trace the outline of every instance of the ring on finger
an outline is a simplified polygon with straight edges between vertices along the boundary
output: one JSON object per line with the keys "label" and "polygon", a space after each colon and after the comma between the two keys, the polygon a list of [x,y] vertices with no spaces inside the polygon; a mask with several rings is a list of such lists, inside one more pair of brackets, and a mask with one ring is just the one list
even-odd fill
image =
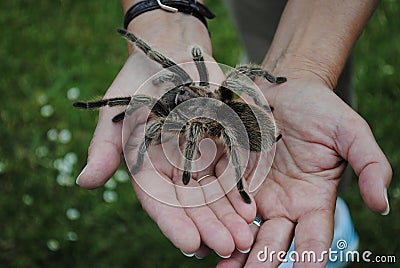
{"label": "ring on finger", "polygon": [[253,220],[253,224],[254,224],[259,227],[261,227],[261,226],[263,223],[264,222],[261,218],[257,217]]}
{"label": "ring on finger", "polygon": [[200,181],[209,177],[212,177],[210,176],[212,175],[209,174],[205,175],[199,178],[197,181],[199,184]]}

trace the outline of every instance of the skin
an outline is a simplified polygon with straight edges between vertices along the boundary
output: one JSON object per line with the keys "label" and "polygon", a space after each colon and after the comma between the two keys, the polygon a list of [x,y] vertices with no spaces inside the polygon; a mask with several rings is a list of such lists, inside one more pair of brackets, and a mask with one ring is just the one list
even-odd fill
{"label": "skin", "polygon": [[[289,1],[286,7],[272,45],[263,63],[264,67],[274,73],[285,74],[288,78],[288,82],[274,88],[264,83],[259,84],[270,104],[275,107],[274,114],[275,118],[282,126],[283,140],[278,144],[274,163],[267,180],[255,197],[259,215],[266,221],[257,234],[252,250],[248,256],[237,253],[228,260],[221,261],[218,267],[261,267],[256,254],[266,246],[272,251],[287,250],[294,234],[296,251],[300,254],[304,251],[311,250],[318,254],[330,247],[333,234],[333,220],[337,186],[347,161],[351,165],[359,179],[359,188],[365,203],[372,211],[387,214],[389,210],[389,205],[385,197],[392,175],[390,164],[376,142],[366,121],[348,106],[332,92],[349,53],[363,28],[376,6],[377,1],[307,1],[305,5],[299,1]],[[325,263],[295,263],[294,267],[324,267]],[[262,267],[276,267],[279,262],[275,261],[262,263]]]}
{"label": "skin", "polygon": [[[202,242],[222,256],[228,256],[237,248],[244,250],[249,249],[253,242],[253,236],[248,225],[254,218],[256,214],[256,206],[254,200],[251,205],[244,203],[237,191],[231,191],[228,195],[209,205],[193,208],[180,208],[167,205],[154,199],[145,193],[133,179],[133,187],[138,198],[147,212],[173,244],[187,254],[193,254],[200,246]],[[131,23],[128,30],[152,45],[153,48],[177,62],[192,62],[190,51],[194,42],[202,47],[204,56],[206,61],[214,61],[211,55],[211,45],[207,31],[202,23],[196,18],[178,13],[174,14],[157,10],[143,14],[135,19],[135,23]],[[122,149],[122,123],[111,123],[112,118],[124,108],[105,108],[100,111],[98,124],[89,148],[87,165],[77,179],[77,183],[84,188],[92,189],[103,185],[114,173],[119,166]],[[135,49],[133,45],[128,43],[129,58],[103,98],[132,95],[135,90],[151,76],[161,69],[157,64],[153,63],[141,52]],[[154,189],[164,189],[156,196],[173,196],[168,201],[174,203],[185,203],[186,196],[182,196],[174,187],[160,187],[160,174],[176,183],[182,185],[182,173],[168,163],[160,146],[156,146],[150,150],[151,164],[147,165],[150,161],[146,159],[141,170],[135,177],[138,181],[155,182]],[[223,154],[223,147],[219,147],[217,154],[217,158],[208,169],[193,175],[194,179],[209,174],[214,174],[224,181],[224,177],[229,179],[234,177],[233,169],[224,175],[220,172],[214,170]],[[183,34],[172,41],[169,31],[162,31],[158,25],[163,25],[167,29],[179,28],[175,31]],[[225,76],[218,70],[210,73],[210,79],[214,81],[222,81]],[[143,125],[139,118],[135,125],[137,132],[143,131]],[[223,193],[224,185],[216,185],[215,192]],[[217,179],[213,176],[206,179],[202,183]],[[194,69],[186,71],[193,73],[198,72]],[[155,23],[151,25],[148,23],[149,19]],[[171,156],[177,158],[180,156]]]}
{"label": "skin", "polygon": [[[337,97],[332,91],[349,52],[376,5],[376,1],[308,1],[289,1],[272,45],[262,65],[273,73],[288,77],[288,82],[277,86],[261,81],[257,82],[274,110],[274,116],[281,126],[283,138],[278,144],[275,159],[268,177],[255,196],[255,201],[250,205],[243,203],[237,191],[230,191],[227,196],[210,205],[194,208],[182,208],[169,206],[148,196],[137,184],[133,183],[136,195],[147,212],[176,247],[189,254],[196,252],[196,256],[205,256],[212,250],[223,256],[233,256],[220,262],[219,267],[260,267],[256,254],[266,246],[272,250],[287,250],[294,235],[296,235],[296,251],[312,250],[320,252],[329,248],[333,233],[333,219],[338,181],[347,161],[359,177],[360,192],[366,204],[372,211],[380,213],[387,212],[389,207],[384,195],[393,175],[389,163],[377,144],[367,123],[355,112]],[[197,18],[158,10],[139,15],[127,29],[147,41],[157,50],[177,62],[191,61],[189,52],[194,43],[201,46],[207,60],[213,61],[210,40],[206,29]],[[122,123],[115,124],[110,121],[122,109],[101,109],[98,124],[90,144],[87,165],[76,181],[80,186],[90,189],[102,186],[113,174],[120,164]],[[128,95],[156,71],[143,54],[135,52],[134,46],[128,45],[130,57],[106,93],[105,98]],[[156,145],[149,153],[153,166],[145,166],[137,176],[148,181],[156,181],[161,176],[179,183],[180,173],[161,156]],[[215,160],[209,169],[194,175],[200,177],[213,172],[223,182],[225,177],[233,176],[233,172],[222,176],[221,172],[227,165],[226,157],[219,147]],[[165,187],[163,194],[174,193],[171,197],[179,203],[187,199],[172,187]],[[260,229],[250,224],[257,214],[266,221]],[[325,263],[295,263],[296,267],[323,267]],[[122,1],[124,12],[137,1]],[[276,267],[278,263],[264,262],[264,267]],[[248,251],[252,245],[252,250],[247,254],[238,253],[235,248]],[[253,168],[251,161],[245,174],[250,175]],[[214,191],[223,191],[224,183],[218,188]],[[215,72],[216,79],[223,79]]]}
{"label": "skin", "polygon": [[[282,142],[278,143],[275,159],[271,172],[255,198],[259,215],[266,220],[257,234],[255,243],[249,256],[238,254],[231,259],[220,262],[220,267],[242,267],[247,258],[248,267],[259,267],[260,263],[255,255],[266,246],[272,251],[287,250],[294,234],[296,238],[295,243],[296,251],[312,250],[318,254],[330,247],[333,234],[333,218],[335,206],[337,186],[346,163],[343,159],[347,159],[359,177],[360,192],[369,208],[376,212],[383,212],[388,207],[384,197],[384,189],[388,186],[391,176],[390,167],[385,157],[376,143],[368,126],[364,120],[319,81],[302,81],[293,79],[280,89],[273,89],[268,93],[275,102],[281,104],[279,108],[276,104],[275,119],[284,125]],[[323,264],[298,263],[298,266],[318,267]],[[265,267],[274,267],[278,263],[264,263]],[[313,97],[318,94],[318,101]],[[305,102],[310,104],[304,108]],[[297,101],[293,101],[294,94]],[[304,117],[311,120],[304,121]]]}

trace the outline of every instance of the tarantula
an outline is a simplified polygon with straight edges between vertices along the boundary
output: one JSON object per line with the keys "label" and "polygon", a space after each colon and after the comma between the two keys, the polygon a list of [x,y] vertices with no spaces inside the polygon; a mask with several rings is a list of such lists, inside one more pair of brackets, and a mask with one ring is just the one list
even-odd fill
{"label": "tarantula", "polygon": [[[158,99],[145,95],[139,95],[106,99],[90,102],[77,102],[73,104],[74,107],[84,109],[94,109],[107,106],[129,105],[124,112],[116,115],[111,121],[119,122],[139,108],[145,106],[151,109],[146,128],[144,140],[139,147],[136,163],[130,170],[132,174],[137,173],[143,163],[145,153],[153,143],[160,140],[161,130],[178,135],[183,134],[185,138],[184,151],[184,168],[182,178],[183,184],[187,185],[191,177],[191,162],[199,142],[204,137],[209,137],[224,144],[235,171],[236,181],[236,186],[243,200],[247,203],[251,203],[251,199],[244,189],[242,179],[239,155],[237,151],[237,146],[257,152],[270,150],[273,144],[278,141],[281,137],[277,130],[271,114],[273,108],[263,105],[255,90],[242,81],[239,76],[244,75],[253,80],[258,77],[262,77],[273,83],[279,84],[286,81],[286,77],[275,77],[256,65],[244,65],[238,66],[228,74],[218,89],[211,91],[209,85],[209,79],[201,48],[194,46],[191,53],[200,77],[200,82],[196,84],[185,70],[172,61],[153,49],[145,42],[126,30],[119,29],[118,33],[133,43],[151,59],[170,71],[169,73],[153,80],[154,85],[168,81],[173,83],[174,87],[166,92],[162,97]],[[186,117],[178,115],[166,125],[166,119],[172,110],[186,101],[201,97],[214,99],[219,101],[223,104],[211,108],[215,110],[215,114],[220,114],[219,109],[225,105],[229,106],[238,116],[243,124],[248,138],[238,137],[236,129],[232,126],[226,127],[216,120],[203,117],[192,118],[188,122]],[[248,104],[236,99],[235,92],[240,93],[244,92],[254,99],[254,104]],[[220,116],[219,120],[226,122],[229,118]],[[201,109],[202,105],[197,105],[192,109]],[[262,124],[257,123],[261,120]]]}

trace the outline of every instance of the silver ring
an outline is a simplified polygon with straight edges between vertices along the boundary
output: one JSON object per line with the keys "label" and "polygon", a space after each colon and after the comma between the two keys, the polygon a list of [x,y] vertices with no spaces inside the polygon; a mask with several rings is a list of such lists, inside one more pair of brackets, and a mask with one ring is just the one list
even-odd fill
{"label": "silver ring", "polygon": [[253,224],[254,224],[259,227],[261,227],[262,223],[263,225],[263,220],[262,220],[258,217],[257,217],[253,220]]}
{"label": "silver ring", "polygon": [[213,176],[209,174],[203,176],[197,180],[198,183],[202,180],[206,178]]}

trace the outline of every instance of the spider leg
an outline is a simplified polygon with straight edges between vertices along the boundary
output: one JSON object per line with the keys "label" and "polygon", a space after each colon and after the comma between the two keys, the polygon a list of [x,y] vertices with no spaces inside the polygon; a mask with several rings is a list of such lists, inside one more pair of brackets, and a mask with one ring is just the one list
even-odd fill
{"label": "spider leg", "polygon": [[160,115],[167,116],[169,112],[168,108],[165,105],[162,101],[156,99],[156,98],[145,95],[136,95],[132,97],[131,105],[127,108],[126,112],[129,116],[139,108],[145,106],[152,109],[152,111],[156,113],[156,115]]}
{"label": "spider leg", "polygon": [[151,124],[146,128],[145,137],[144,141],[140,144],[136,162],[137,163],[133,166],[132,166],[130,170],[132,174],[136,174],[139,170],[143,163],[144,159],[144,155],[147,151],[154,139],[158,137],[161,131],[164,121],[165,120],[161,119],[156,121]]}
{"label": "spider leg", "polygon": [[133,34],[123,29],[118,29],[117,32],[127,39],[132,42],[150,58],[158,63],[164,68],[168,68],[172,72],[176,74],[180,77],[182,84],[191,84],[192,80],[187,72],[179,66],[177,64],[160,53],[152,49],[147,43],[142,40],[138,38]]}
{"label": "spider leg", "polygon": [[230,156],[231,161],[235,171],[236,181],[237,181],[236,185],[239,192],[239,193],[244,201],[249,204],[251,203],[251,200],[248,194],[244,189],[241,170],[239,157],[236,148],[235,144],[237,144],[236,140],[233,134],[231,134],[229,130],[225,128],[221,132],[221,137],[225,144],[226,144],[228,153]]}
{"label": "spider leg", "polygon": [[122,121],[125,117],[125,112],[125,111],[118,114],[112,118],[112,122],[116,123]]}
{"label": "spider leg", "polygon": [[236,67],[233,73],[238,73],[243,74],[247,76],[254,81],[256,77],[262,77],[268,80],[269,82],[278,84],[283,83],[287,81],[286,77],[276,77],[271,74],[267,71],[256,65],[246,64],[248,65],[241,65]]}
{"label": "spider leg", "polygon": [[114,106],[127,105],[131,102],[131,97],[117,97],[115,98],[105,99],[97,101],[87,102],[77,102],[73,103],[74,108],[85,109],[96,109],[105,106]]}
{"label": "spider leg", "polygon": [[163,102],[152,97],[145,95],[136,95],[132,97],[131,98],[130,104],[125,111],[116,115],[112,120],[114,122],[118,122],[124,119],[126,115],[130,115],[134,113],[137,109],[141,107],[146,106],[149,108],[151,108],[153,113],[159,116],[167,116],[169,112],[169,109],[165,106]]}
{"label": "spider leg", "polygon": [[184,170],[182,178],[184,185],[186,185],[189,183],[191,176],[191,162],[193,159],[194,154],[197,146],[200,139],[203,135],[204,132],[202,127],[202,123],[194,121],[195,122],[190,122],[188,123],[188,127],[186,129],[186,141],[184,151],[185,160],[184,161]]}
{"label": "spider leg", "polygon": [[225,90],[232,90],[233,92],[244,93],[245,93],[251,97],[252,97],[256,105],[257,105],[264,108],[265,110],[269,112],[273,111],[273,107],[266,105],[264,105],[259,96],[259,95],[255,89],[246,85],[246,84],[238,79],[238,78],[231,75],[223,82],[220,88],[225,88]]}
{"label": "spider leg", "polygon": [[208,72],[205,65],[204,60],[201,49],[199,47],[195,46],[192,50],[192,56],[199,74],[200,81],[199,85],[208,87],[209,85],[209,81]]}
{"label": "spider leg", "polygon": [[275,77],[259,66],[250,64],[246,65],[237,66],[232,72],[228,74],[225,80],[217,91],[216,93],[220,95],[223,100],[233,100],[233,93],[228,94],[230,90],[231,91],[241,93],[245,93],[252,97],[256,105],[263,107],[267,111],[273,111],[273,107],[264,105],[261,100],[255,89],[246,85],[246,83],[241,80],[240,75],[244,75],[248,77],[254,81],[258,77],[263,77],[272,83],[277,83],[277,84],[286,82],[286,77]]}
{"label": "spider leg", "polygon": [[277,142],[282,138],[282,134],[280,133],[279,133],[275,140],[275,142]]}
{"label": "spider leg", "polygon": [[155,85],[156,86],[166,82],[171,82],[176,86],[180,86],[182,83],[181,79],[177,74],[173,73],[166,73],[168,74],[163,74],[159,76],[152,80],[153,85]]}

